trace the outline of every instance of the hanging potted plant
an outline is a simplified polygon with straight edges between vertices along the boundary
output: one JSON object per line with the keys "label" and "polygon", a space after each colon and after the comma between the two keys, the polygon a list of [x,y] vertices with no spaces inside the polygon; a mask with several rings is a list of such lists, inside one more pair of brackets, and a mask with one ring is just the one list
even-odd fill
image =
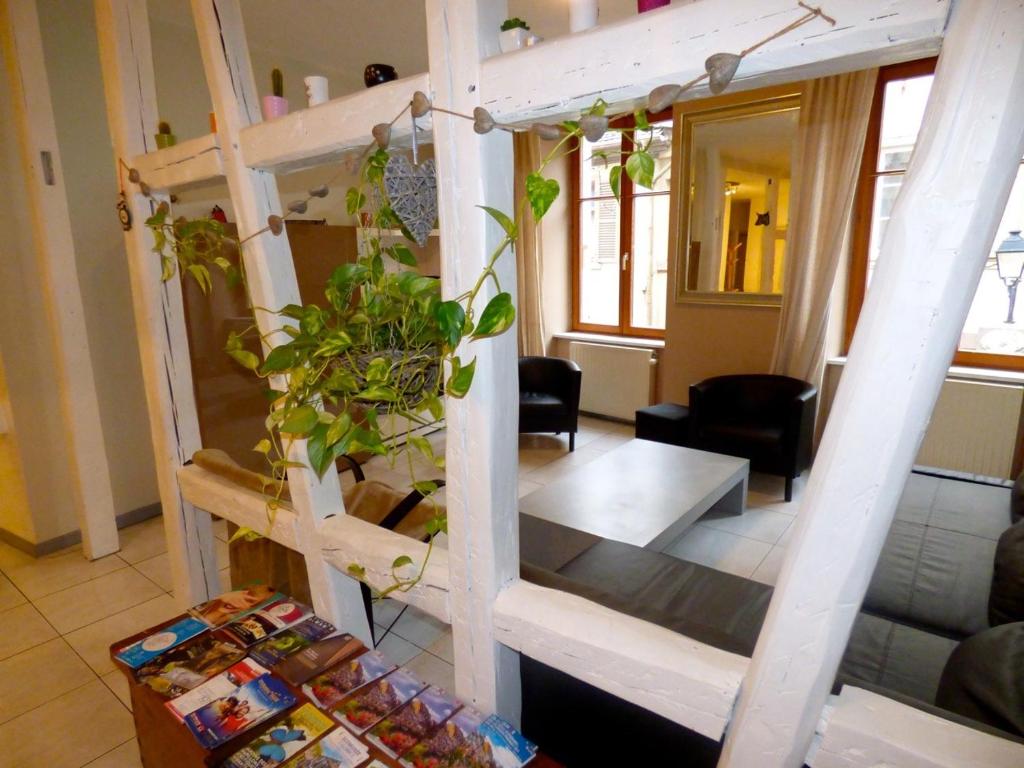
{"label": "hanging potted plant", "polygon": [[158,148],[163,149],[172,146],[176,144],[176,137],[172,132],[169,123],[161,120],[158,124],[158,131],[154,137]]}
{"label": "hanging potted plant", "polygon": [[517,17],[507,18],[501,25],[499,36],[499,43],[501,51],[505,53],[521,49],[527,45],[530,36],[528,24],[522,19]]}

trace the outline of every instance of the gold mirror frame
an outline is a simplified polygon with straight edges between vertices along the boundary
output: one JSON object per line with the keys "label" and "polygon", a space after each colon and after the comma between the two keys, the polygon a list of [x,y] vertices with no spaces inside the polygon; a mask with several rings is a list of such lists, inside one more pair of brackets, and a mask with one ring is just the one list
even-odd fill
{"label": "gold mirror frame", "polygon": [[797,84],[675,104],[673,116],[673,130],[672,211],[675,221],[671,229],[675,271],[675,298],[677,303],[777,307],[781,305],[782,293],[764,293],[688,290],[687,284],[690,238],[690,194],[683,194],[692,186],[691,163],[693,131],[696,126],[708,123],[772,114],[800,108],[802,88]]}

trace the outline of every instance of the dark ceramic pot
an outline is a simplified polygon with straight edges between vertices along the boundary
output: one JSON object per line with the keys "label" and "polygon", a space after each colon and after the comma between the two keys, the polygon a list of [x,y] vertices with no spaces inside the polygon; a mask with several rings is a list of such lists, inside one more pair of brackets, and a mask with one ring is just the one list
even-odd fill
{"label": "dark ceramic pot", "polygon": [[397,72],[391,65],[383,64],[369,64],[364,71],[364,82],[367,88],[368,88],[397,79]]}

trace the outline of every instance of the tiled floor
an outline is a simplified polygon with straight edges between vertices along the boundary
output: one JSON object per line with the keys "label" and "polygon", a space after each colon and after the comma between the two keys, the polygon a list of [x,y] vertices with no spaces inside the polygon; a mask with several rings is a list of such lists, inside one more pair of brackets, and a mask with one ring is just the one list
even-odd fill
{"label": "tiled floor", "polygon": [[[77,547],[36,560],[0,542],[0,746],[0,768],[64,767],[133,768],[140,765],[125,683],[108,659],[109,644],[167,618],[175,612],[161,520],[154,519],[121,531],[122,551],[92,563],[85,560]],[[797,480],[794,502],[784,502],[782,479],[756,474],[751,476],[746,511],[742,516],[722,517],[711,511],[669,548],[670,554],[769,584],[775,582],[794,529],[804,482]],[[428,682],[454,689],[453,649],[450,627],[420,612],[387,599],[374,607],[378,647],[396,662],[405,664]],[[523,496],[632,438],[633,427],[584,417],[571,455],[564,436],[520,435],[519,493]],[[1008,490],[915,474],[908,481],[896,516],[938,524],[954,515],[961,524],[981,505],[1006,503]],[[377,459],[365,465],[368,477],[406,486],[408,480]],[[216,527],[220,562],[227,564],[226,532],[222,520]],[[979,535],[997,536],[999,532],[979,531]],[[227,569],[221,579],[227,587]]]}

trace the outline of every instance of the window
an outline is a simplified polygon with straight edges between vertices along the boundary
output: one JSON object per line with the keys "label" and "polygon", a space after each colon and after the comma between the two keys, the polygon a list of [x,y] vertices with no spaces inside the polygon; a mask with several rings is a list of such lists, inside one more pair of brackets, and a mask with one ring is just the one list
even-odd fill
{"label": "window", "polygon": [[[855,204],[852,254],[846,325],[846,345],[848,349],[879,253],[882,239],[916,141],[933,78],[935,59],[885,67],[880,72],[870,119]],[[995,252],[1012,231],[1024,229],[1024,164],[1022,160],[973,302],[963,328],[954,364],[1024,370],[1024,305],[1010,317],[1016,288],[1012,276],[1004,274],[1008,262],[999,263]]]}
{"label": "window", "polygon": [[[573,229],[573,329],[577,330],[650,337],[664,336],[666,307],[672,119],[670,111],[650,117],[650,131],[637,131],[636,138],[641,143],[651,142],[649,150],[655,162],[654,189],[635,188],[624,172],[621,179],[620,201],[616,201],[609,182],[609,166],[618,162],[620,154],[630,151],[631,141],[626,134],[610,131],[597,142],[582,141],[579,151],[575,153]],[[615,126],[632,127],[634,121],[630,118]]]}

